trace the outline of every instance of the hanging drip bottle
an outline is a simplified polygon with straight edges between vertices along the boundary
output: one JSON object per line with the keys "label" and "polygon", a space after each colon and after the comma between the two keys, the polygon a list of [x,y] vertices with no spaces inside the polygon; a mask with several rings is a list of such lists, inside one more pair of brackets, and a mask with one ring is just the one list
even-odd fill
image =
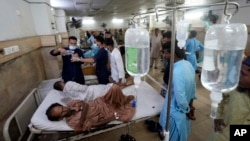
{"label": "hanging drip bottle", "polygon": [[185,45],[188,35],[189,23],[187,22],[188,21],[182,20],[178,22],[177,21],[176,28],[176,38],[178,42],[178,47],[182,49],[183,47],[184,49]]}
{"label": "hanging drip bottle", "polygon": [[239,78],[242,60],[243,53],[246,46],[247,40],[247,29],[245,24],[235,23],[237,24],[216,24],[211,26],[206,33],[204,44],[204,59],[201,76],[201,81],[203,86],[211,92],[210,96],[211,102],[211,117],[216,119],[216,114],[218,105],[222,99],[222,93],[227,93],[231,91],[236,88],[239,81]]}
{"label": "hanging drip bottle", "polygon": [[[134,82],[137,92],[140,83],[141,81],[141,77],[145,76],[148,73],[149,69],[150,58],[149,45],[149,34],[147,30],[142,28],[136,27],[134,28],[130,28],[126,31],[125,36],[125,59],[126,69],[129,74],[134,77]],[[134,100],[133,105],[136,105],[136,101],[135,102]],[[137,99],[136,97],[135,101]]]}

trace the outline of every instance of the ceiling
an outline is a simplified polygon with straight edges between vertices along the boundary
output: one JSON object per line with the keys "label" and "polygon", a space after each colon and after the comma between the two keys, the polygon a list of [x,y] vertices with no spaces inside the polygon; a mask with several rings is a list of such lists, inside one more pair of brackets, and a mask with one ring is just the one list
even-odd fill
{"label": "ceiling", "polygon": [[[65,10],[67,16],[71,16],[80,17],[89,16],[94,17],[97,19],[109,19],[114,17],[117,18],[129,19],[129,18],[133,17],[134,14],[151,12],[154,11],[155,6],[163,6],[171,4],[174,0],[51,0],[50,3],[52,7]],[[224,0],[176,0],[176,3],[180,3],[183,5],[191,5],[208,4],[220,2],[224,2]]]}

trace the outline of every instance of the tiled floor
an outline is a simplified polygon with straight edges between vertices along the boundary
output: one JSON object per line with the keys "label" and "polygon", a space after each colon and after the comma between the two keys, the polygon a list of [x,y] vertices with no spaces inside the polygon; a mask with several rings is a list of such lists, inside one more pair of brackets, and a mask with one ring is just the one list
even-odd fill
{"label": "tiled floor", "polygon": [[[197,83],[197,98],[194,102],[195,107],[196,109],[195,113],[196,117],[196,120],[191,122],[191,133],[189,137],[188,141],[205,141],[210,133],[212,132],[213,123],[210,117],[209,116],[210,112],[210,108],[209,91],[208,91],[204,88],[203,87],[197,75],[196,81]],[[147,127],[144,123],[145,122],[138,122],[140,123],[132,124],[129,128],[129,134],[136,138],[137,141],[160,141],[156,132],[148,132]],[[114,130],[93,136],[85,139],[81,139],[81,141],[119,141],[121,134],[126,134],[128,131],[128,127],[118,129]],[[158,66],[158,69],[150,69],[149,75],[153,77],[156,80],[161,83],[162,81],[163,73],[162,73],[160,68]],[[39,141],[43,141],[54,140],[58,139],[58,133],[57,135],[41,136],[40,137]],[[145,78],[145,82],[146,81],[150,84],[158,91],[160,91],[160,87],[148,78]],[[132,81],[132,78],[129,78],[129,81]],[[153,119],[153,120],[157,121],[157,118]]]}

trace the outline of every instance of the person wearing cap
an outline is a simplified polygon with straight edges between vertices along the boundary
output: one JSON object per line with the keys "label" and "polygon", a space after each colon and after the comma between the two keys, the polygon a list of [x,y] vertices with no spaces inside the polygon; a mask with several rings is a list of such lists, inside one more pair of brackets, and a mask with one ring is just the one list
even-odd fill
{"label": "person wearing cap", "polygon": [[230,136],[230,125],[250,125],[250,56],[248,56],[243,62],[241,68],[241,69],[238,86],[235,90],[229,93],[225,94],[223,94],[223,98],[218,107],[216,120],[215,118],[214,120],[214,132],[209,136],[209,140],[214,141],[228,141]]}

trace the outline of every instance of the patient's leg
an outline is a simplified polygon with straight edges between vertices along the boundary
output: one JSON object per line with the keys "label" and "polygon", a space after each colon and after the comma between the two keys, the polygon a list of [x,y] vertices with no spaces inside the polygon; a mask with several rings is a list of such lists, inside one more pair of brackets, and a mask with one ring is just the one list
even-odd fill
{"label": "patient's leg", "polygon": [[129,95],[130,96],[125,96],[121,90],[121,89],[118,85],[114,84],[113,85],[108,91],[105,95],[104,98],[103,96],[105,102],[114,106],[117,108],[123,106],[128,103],[135,98],[133,97],[135,96]]}

